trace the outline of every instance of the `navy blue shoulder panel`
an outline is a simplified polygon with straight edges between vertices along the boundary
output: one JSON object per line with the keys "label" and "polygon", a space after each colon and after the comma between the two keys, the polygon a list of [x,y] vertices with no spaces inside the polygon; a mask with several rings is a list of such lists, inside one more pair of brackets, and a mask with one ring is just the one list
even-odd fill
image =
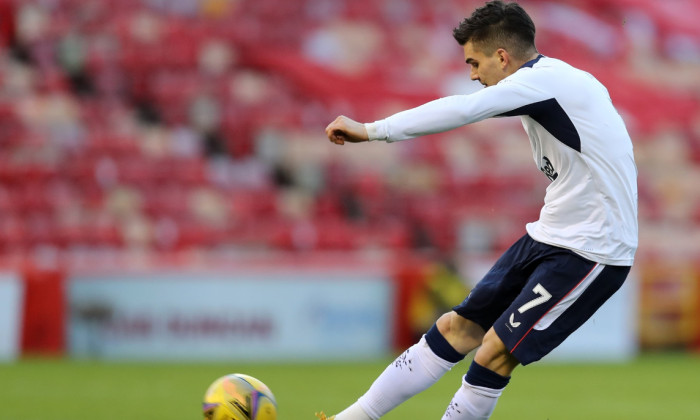
{"label": "navy blue shoulder panel", "polygon": [[580,137],[576,129],[571,120],[555,98],[545,100],[526,105],[499,115],[500,116],[517,116],[528,115],[541,125],[553,136],[564,144],[580,153],[581,151],[581,144]]}

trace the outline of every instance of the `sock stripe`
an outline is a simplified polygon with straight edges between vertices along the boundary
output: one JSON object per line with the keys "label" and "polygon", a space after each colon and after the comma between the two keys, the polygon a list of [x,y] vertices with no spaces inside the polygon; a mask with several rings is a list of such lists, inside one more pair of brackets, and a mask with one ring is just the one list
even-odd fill
{"label": "sock stripe", "polygon": [[465,377],[466,382],[471,385],[476,386],[484,387],[492,389],[503,389],[509,383],[510,377],[506,377],[498,374],[480,365],[473,360]]}
{"label": "sock stripe", "polygon": [[454,349],[439,331],[436,325],[433,325],[425,336],[426,341],[431,350],[439,357],[451,363],[456,363],[462,360],[465,356]]}

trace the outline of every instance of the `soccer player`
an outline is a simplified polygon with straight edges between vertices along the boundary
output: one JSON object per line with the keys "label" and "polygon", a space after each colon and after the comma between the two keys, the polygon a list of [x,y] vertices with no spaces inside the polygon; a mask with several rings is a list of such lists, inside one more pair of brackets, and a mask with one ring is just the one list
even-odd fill
{"label": "soccer player", "polygon": [[489,418],[515,367],[536,362],[559,345],[619,289],[630,271],[637,245],[637,202],[636,169],[630,137],[604,86],[591,75],[561,61],[538,53],[535,44],[535,25],[519,4],[490,1],[461,22],[452,35],[462,45],[472,80],[479,80],[486,88],[472,94],[446,97],[366,125],[341,115],[325,128],[329,140],[337,144],[377,141],[393,142],[445,131],[491,117],[520,116],[531,145],[536,167],[550,180],[538,221],[526,225],[526,234],[511,246],[498,260],[462,303],[440,317],[424,336],[386,368],[358,401],[330,419],[341,420],[376,420],[412,396],[428,388],[470,352],[478,347],[468,371],[442,418],[454,420]]}

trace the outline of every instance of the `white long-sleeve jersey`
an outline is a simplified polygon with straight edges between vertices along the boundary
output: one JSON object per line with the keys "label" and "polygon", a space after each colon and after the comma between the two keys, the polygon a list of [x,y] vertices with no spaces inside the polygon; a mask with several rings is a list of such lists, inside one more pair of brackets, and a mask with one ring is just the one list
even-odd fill
{"label": "white long-sleeve jersey", "polygon": [[527,224],[526,229],[530,236],[537,241],[569,249],[592,261],[613,265],[632,265],[638,241],[637,206],[637,172],[634,160],[632,143],[623,121],[613,105],[606,88],[591,75],[559,60],[540,55],[497,84],[471,94],[446,97],[366,125],[370,140],[393,142],[449,130],[491,117],[520,116],[531,145],[534,160],[538,167],[550,180],[538,221]]}

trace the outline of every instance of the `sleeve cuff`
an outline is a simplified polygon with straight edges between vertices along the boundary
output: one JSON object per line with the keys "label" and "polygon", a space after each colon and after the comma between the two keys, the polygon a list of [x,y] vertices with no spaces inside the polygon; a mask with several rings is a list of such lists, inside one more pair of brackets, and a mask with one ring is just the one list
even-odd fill
{"label": "sleeve cuff", "polygon": [[384,141],[388,141],[388,135],[386,127],[386,123],[382,120],[371,123],[365,123],[364,125],[367,132],[369,141],[377,141],[375,140]]}

